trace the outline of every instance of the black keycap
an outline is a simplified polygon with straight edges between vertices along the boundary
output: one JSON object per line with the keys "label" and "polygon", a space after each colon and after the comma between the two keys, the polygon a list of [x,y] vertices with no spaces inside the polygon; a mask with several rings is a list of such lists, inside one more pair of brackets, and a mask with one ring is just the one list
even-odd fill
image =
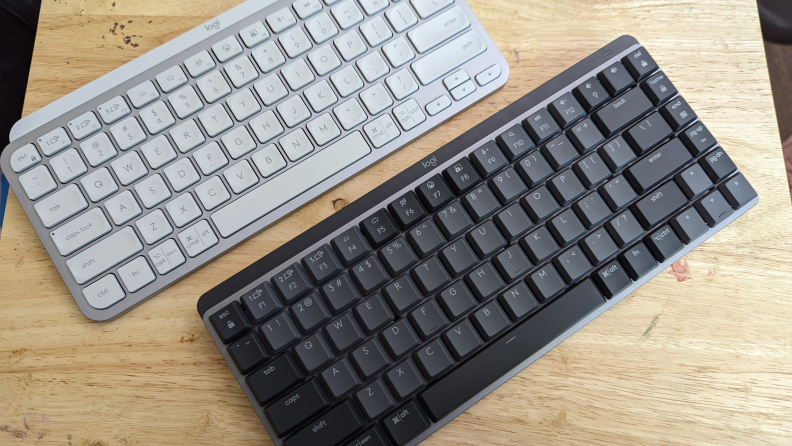
{"label": "black keycap", "polygon": [[262,406],[304,379],[303,375],[290,353],[287,352],[283,355],[270,362],[246,378],[247,383],[258,403]]}
{"label": "black keycap", "polygon": [[266,322],[259,328],[266,344],[273,353],[279,353],[300,339],[300,334],[294,323],[288,313],[284,312],[274,318]]}
{"label": "black keycap", "polygon": [[665,184],[631,206],[631,210],[645,229],[649,229],[683,207],[688,201],[677,185],[672,181]]}
{"label": "black keycap", "polygon": [[325,306],[318,294],[315,292],[301,299],[290,308],[292,314],[294,319],[305,333],[312,331],[330,318],[330,313]]}
{"label": "black keycap", "polygon": [[573,166],[573,170],[582,183],[587,189],[591,189],[612,175],[612,174],[598,153],[592,153],[584,158]]}
{"label": "black keycap", "polygon": [[534,222],[539,224],[561,208],[546,187],[541,186],[528,194],[521,199],[520,203]]}
{"label": "black keycap", "polygon": [[453,364],[453,360],[444,345],[440,339],[437,339],[432,342],[424,346],[415,353],[415,357],[418,365],[425,376],[429,377],[430,380],[435,378],[450,368]]}
{"label": "black keycap", "polygon": [[598,189],[599,192],[610,208],[614,212],[626,206],[635,199],[637,195],[626,179],[622,176],[617,176]]}
{"label": "black keycap", "polygon": [[238,301],[234,301],[210,317],[210,319],[217,333],[226,344],[240,337],[253,327]]}
{"label": "black keycap", "polygon": [[388,276],[380,262],[374,254],[349,269],[355,282],[364,295],[367,295],[374,291],[384,284],[388,280]]}
{"label": "black keycap", "polygon": [[658,72],[648,78],[641,85],[642,88],[655,105],[657,105],[667,100],[677,94],[677,90],[663,72]]}
{"label": "black keycap", "polygon": [[616,62],[597,75],[598,80],[606,87],[611,96],[615,96],[624,91],[635,83],[633,78],[620,62]]}
{"label": "black keycap", "polygon": [[242,304],[251,320],[254,324],[258,324],[278,311],[283,308],[281,303],[270,283],[265,281],[242,296]]}
{"label": "black keycap", "polygon": [[640,89],[633,89],[620,97],[615,99],[593,114],[592,118],[606,137],[612,136],[619,131],[637,120],[652,108],[652,103]]}
{"label": "black keycap", "polygon": [[559,246],[565,246],[571,243],[579,237],[585,232],[585,229],[580,221],[576,216],[572,209],[568,209],[546,223],[547,227],[553,235]]}
{"label": "black keycap", "polygon": [[677,139],[673,139],[647,155],[625,171],[625,176],[640,195],[644,193],[679,169],[692,159],[690,154],[681,142]]}
{"label": "black keycap", "polygon": [[447,270],[452,277],[457,277],[478,263],[478,259],[469,245],[464,239],[460,239],[449,245],[440,252],[439,256]]}
{"label": "black keycap", "polygon": [[593,122],[588,118],[577,124],[567,131],[567,135],[580,153],[583,154],[597,147],[600,143],[604,141],[604,138]]}
{"label": "black keycap", "polygon": [[435,251],[446,242],[440,231],[431,219],[427,219],[408,232],[407,236],[416,253],[422,258],[427,256]]}
{"label": "black keycap", "polygon": [[371,420],[375,419],[393,406],[394,402],[393,398],[380,378],[367,386],[355,394],[355,398],[363,409],[365,416]]}
{"label": "black keycap", "polygon": [[677,131],[689,123],[696,119],[696,115],[686,101],[680,96],[679,96],[659,110],[674,131]]}
{"label": "black keycap", "polygon": [[596,78],[592,77],[584,83],[577,87],[574,91],[575,96],[588,112],[606,102],[610,97],[608,93]]}
{"label": "black keycap", "polygon": [[437,224],[447,239],[451,239],[455,238],[473,225],[473,222],[459,201],[452,203],[435,214],[434,219]]}
{"label": "black keycap", "polygon": [[693,240],[704,234],[708,229],[707,225],[695,208],[692,207],[685,210],[670,220],[670,223],[675,232],[683,243],[688,244]]}
{"label": "black keycap", "polygon": [[496,138],[497,143],[509,161],[512,161],[523,154],[532,149],[535,148],[535,145],[521,125],[517,124]]}
{"label": "black keycap", "polygon": [[358,227],[353,227],[332,240],[332,245],[336,253],[339,253],[345,265],[347,266],[369,254],[372,250],[368,242],[366,241]]}
{"label": "black keycap", "polygon": [[489,256],[506,245],[506,241],[491,220],[487,222],[467,233],[466,238],[475,251],[479,258],[483,259]]}
{"label": "black keycap", "polygon": [[446,184],[442,177],[438,174],[421,184],[416,190],[422,201],[428,210],[432,212],[438,209],[453,199],[454,195]]}
{"label": "black keycap", "polygon": [[368,341],[353,351],[350,355],[354,361],[365,380],[370,378],[385,368],[390,362],[386,352],[379,342],[376,338]]}
{"label": "black keycap", "polygon": [[487,178],[506,165],[508,161],[505,156],[497,146],[494,141],[490,141],[474,151],[470,156],[470,160],[482,177]]}
{"label": "black keycap", "polygon": [[625,211],[609,221],[604,226],[613,238],[616,244],[620,247],[624,247],[625,246],[643,234],[644,230],[636,218],[635,218],[630,210]]}
{"label": "black keycap", "polygon": [[415,333],[409,322],[405,319],[401,319],[384,330],[380,335],[385,346],[392,357],[399,358],[408,352],[419,343],[418,337]]}
{"label": "black keycap", "polygon": [[379,427],[375,425],[357,436],[345,446],[390,446],[390,444],[386,438],[384,433],[380,431]]}
{"label": "black keycap", "polygon": [[351,348],[363,339],[363,333],[351,313],[345,313],[344,315],[323,327],[329,341],[338,353],[343,353]]}
{"label": "black keycap", "polygon": [[402,446],[414,438],[431,426],[426,416],[420,406],[413,401],[411,401],[397,409],[382,420],[382,425],[396,445]]}
{"label": "black keycap", "polygon": [[472,291],[479,302],[483,302],[505,286],[504,282],[489,262],[487,262],[465,276],[465,281],[470,290]]}
{"label": "black keycap", "polygon": [[639,80],[645,77],[658,68],[657,65],[653,59],[643,47],[641,47],[624,57],[621,61],[633,77],[634,79]]}
{"label": "black keycap", "polygon": [[716,140],[705,126],[701,122],[697,122],[680,134],[679,137],[686,146],[693,156],[698,156],[716,144]]}
{"label": "black keycap", "polygon": [[487,217],[500,208],[500,203],[487,186],[482,184],[464,196],[461,201],[470,216],[477,222]]}
{"label": "black keycap", "polygon": [[677,184],[685,194],[691,200],[709,190],[713,185],[710,179],[699,164],[693,164],[693,165],[679,173],[674,177]]}
{"label": "black keycap", "polygon": [[302,267],[298,263],[294,263],[292,266],[282,271],[271,279],[275,287],[287,304],[291,303],[300,297],[308,293],[313,287]]}
{"label": "black keycap", "polygon": [[234,362],[242,374],[246,374],[266,361],[270,356],[264,347],[260,337],[254,332],[247,335],[229,346],[228,351]]}
{"label": "black keycap", "polygon": [[291,446],[334,446],[340,441],[365,427],[363,419],[351,402],[345,401],[311,422],[288,439],[284,444]]}
{"label": "black keycap", "polygon": [[454,192],[458,196],[476,185],[481,179],[478,173],[467,158],[461,158],[453,165],[444,171],[444,176],[448,184]]}
{"label": "black keycap", "polygon": [[316,284],[321,284],[336,274],[341,271],[342,267],[341,263],[336,256],[332,249],[328,244],[324,245],[307,256],[303,258],[302,262],[305,269]]}
{"label": "black keycap", "polygon": [[716,183],[720,181],[736,170],[736,166],[730,158],[722,148],[719,147],[704,156],[699,162],[710,177],[711,180]]}
{"label": "black keycap", "polygon": [[663,118],[659,113],[652,113],[624,133],[624,137],[632,147],[637,155],[642,155],[656,146],[673,133],[671,129]]}
{"label": "black keycap", "polygon": [[520,240],[520,245],[526,253],[533,264],[540,264],[560,249],[551,235],[545,227],[541,227]]}
{"label": "black keycap", "polygon": [[335,314],[348,308],[362,297],[351,280],[348,274],[344,273],[322,287],[321,292],[326,301]]}
{"label": "black keycap", "polygon": [[491,178],[488,182],[489,187],[494,193],[503,206],[516,199],[525,192],[527,191],[527,187],[521,180],[513,168],[510,167]]}
{"label": "black keycap", "polygon": [[395,318],[385,303],[381,295],[378,293],[353,308],[354,312],[363,325],[367,332],[371,333],[384,326]]}
{"label": "black keycap", "polygon": [[539,302],[545,302],[559,293],[567,286],[561,277],[552,265],[548,264],[543,267],[532,274],[525,280],[532,292]]}
{"label": "black keycap", "polygon": [[559,205],[565,206],[581,195],[586,192],[586,189],[571,169],[567,169],[552,179],[547,184],[549,189],[552,193]]}
{"label": "black keycap", "polygon": [[384,209],[381,209],[376,212],[365,219],[360,225],[362,231],[366,236],[369,241],[375,248],[380,246],[398,234],[398,232],[388,212]]}
{"label": "black keycap", "polygon": [[410,313],[409,317],[417,331],[422,338],[426,339],[447,325],[448,321],[433,298],[421,305]]}
{"label": "black keycap", "polygon": [[553,264],[566,282],[570,284],[572,283],[587,273],[591,270],[591,264],[586,260],[585,256],[578,246],[574,246],[574,247],[562,253],[557,257],[553,259]]}
{"label": "black keycap", "polygon": [[620,263],[624,266],[630,277],[634,281],[646,274],[658,264],[644,243],[639,243],[633,246],[623,253],[618,256]]}
{"label": "black keycap", "polygon": [[389,284],[382,292],[396,315],[403,314],[423,299],[423,296],[419,293],[418,288],[411,279],[409,275],[405,274]]}
{"label": "black keycap", "polygon": [[495,299],[471,315],[471,319],[481,337],[486,341],[491,339],[505,330],[511,323],[500,306]]}
{"label": "black keycap", "polygon": [[624,139],[620,135],[598,149],[598,152],[605,162],[610,170],[614,172],[617,172],[637,158],[634,152],[629,147]]}
{"label": "black keycap", "polygon": [[656,230],[645,237],[644,241],[654,256],[659,262],[663,262],[667,260],[682,249],[683,245],[670,226],[666,224]]}
{"label": "black keycap", "polygon": [[715,190],[704,197],[695,203],[695,207],[696,209],[709,227],[714,227],[733,213],[733,210],[722,194],[719,190]]}
{"label": "black keycap", "polygon": [[515,240],[521,235],[533,226],[533,224],[528,216],[519,204],[514,204],[494,216],[493,220],[504,237],[510,242]]}
{"label": "black keycap", "polygon": [[513,281],[530,269],[531,265],[527,257],[518,245],[512,245],[507,249],[495,256],[492,261],[503,279],[508,283]]}
{"label": "black keycap", "polygon": [[450,319],[455,320],[465,314],[477,304],[471,292],[461,280],[454,283],[449,287],[442,291],[438,296],[438,301]]}
{"label": "black keycap", "polygon": [[585,280],[534,316],[521,323],[513,330],[480,352],[470,360],[448,374],[419,394],[419,398],[428,411],[431,419],[436,421],[441,419],[528,358],[546,346],[565,331],[577,323],[606,301],[590,280]]}
{"label": "black keycap", "polygon": [[570,93],[566,93],[551,103],[548,107],[549,110],[555,119],[564,129],[585,115],[585,111],[575,98],[571,92]]}
{"label": "black keycap", "polygon": [[322,367],[330,363],[335,358],[329,346],[321,333],[317,333],[302,340],[294,348],[294,353],[306,373],[310,375]]}
{"label": "black keycap", "polygon": [[593,265],[599,265],[612,255],[616,253],[618,249],[612,238],[608,234],[605,228],[600,228],[582,240],[580,246],[586,255],[589,261]]}
{"label": "black keycap", "polygon": [[542,146],[540,150],[542,154],[552,167],[557,171],[567,166],[574,160],[580,156],[578,151],[569,140],[566,135],[562,134]]}
{"label": "black keycap", "polygon": [[585,226],[590,229],[594,226],[598,224],[611,215],[611,211],[605,202],[597,192],[594,192],[581,199],[572,205],[572,208]]}
{"label": "black keycap", "polygon": [[388,205],[388,209],[399,225],[403,229],[408,228],[426,216],[426,212],[413,191],[408,191],[406,194]]}
{"label": "black keycap", "polygon": [[738,209],[754,199],[758,195],[741,173],[733,177],[719,186],[719,189],[733,209]]}
{"label": "black keycap", "polygon": [[632,284],[632,282],[619,261],[614,259],[602,268],[598,270],[596,275],[594,275],[594,280],[597,284],[605,297],[611,298]]}
{"label": "black keycap", "polygon": [[540,144],[561,131],[558,125],[547,110],[543,108],[536,113],[523,120],[522,124],[524,128],[529,134],[536,144]]}
{"label": "black keycap", "polygon": [[411,266],[418,261],[418,258],[404,237],[400,237],[390,242],[380,249],[378,253],[389,273],[393,276],[397,275],[405,271]]}
{"label": "black keycap", "polygon": [[431,258],[411,270],[412,276],[425,296],[429,296],[450,282],[450,276],[436,256]]}
{"label": "black keycap", "polygon": [[538,304],[526,286],[523,282],[519,282],[499,296],[499,301],[504,309],[511,319],[515,322],[531,312]]}
{"label": "black keycap", "polygon": [[554,173],[553,169],[547,162],[539,150],[535,150],[521,159],[519,163],[516,166],[516,170],[528,187],[533,187],[540,183]]}
{"label": "black keycap", "polygon": [[410,358],[397,365],[385,374],[385,378],[397,399],[402,400],[416,393],[424,384],[423,378],[418,371],[417,367]]}
{"label": "black keycap", "polygon": [[270,406],[266,408],[264,412],[276,432],[278,436],[283,436],[291,431],[305,421],[330,406],[330,399],[328,398],[317,380],[310,380],[293,390],[289,392]]}
{"label": "black keycap", "polygon": [[483,343],[478,334],[471,324],[468,319],[464,319],[458,324],[443,334],[442,337],[448,346],[451,352],[457,360],[463,359],[471,353]]}

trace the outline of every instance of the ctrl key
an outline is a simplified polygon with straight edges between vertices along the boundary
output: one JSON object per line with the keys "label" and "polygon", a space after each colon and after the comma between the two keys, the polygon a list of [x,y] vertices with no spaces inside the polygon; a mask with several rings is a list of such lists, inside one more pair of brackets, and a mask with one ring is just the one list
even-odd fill
{"label": "ctrl key", "polygon": [[395,443],[400,446],[405,444],[417,436],[430,426],[426,416],[421,408],[414,401],[410,401],[393,412],[384,418],[381,423],[388,434]]}
{"label": "ctrl key", "polygon": [[259,404],[263,405],[304,379],[304,377],[290,353],[288,352],[267,364],[246,378],[247,383]]}

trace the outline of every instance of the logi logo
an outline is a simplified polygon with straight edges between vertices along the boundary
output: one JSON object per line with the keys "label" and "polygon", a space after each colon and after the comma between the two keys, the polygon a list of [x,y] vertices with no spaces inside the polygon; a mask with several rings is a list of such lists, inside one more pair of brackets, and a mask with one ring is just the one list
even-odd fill
{"label": "logi logo", "polygon": [[219,30],[221,27],[219,20],[215,19],[214,21],[204,25],[206,30],[208,31]]}
{"label": "logi logo", "polygon": [[437,164],[437,160],[435,156],[432,156],[429,160],[423,161],[422,160],[422,164],[424,168],[435,167]]}

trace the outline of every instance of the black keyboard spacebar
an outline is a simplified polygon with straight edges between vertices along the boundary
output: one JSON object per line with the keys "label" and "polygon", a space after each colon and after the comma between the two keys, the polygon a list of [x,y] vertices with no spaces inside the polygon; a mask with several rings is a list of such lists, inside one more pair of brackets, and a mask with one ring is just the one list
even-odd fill
{"label": "black keyboard spacebar", "polygon": [[461,405],[542,348],[606,301],[591,280],[587,279],[557,299],[531,318],[523,322],[497,341],[478,353],[470,360],[420,394],[419,398],[428,410],[430,417],[437,421]]}

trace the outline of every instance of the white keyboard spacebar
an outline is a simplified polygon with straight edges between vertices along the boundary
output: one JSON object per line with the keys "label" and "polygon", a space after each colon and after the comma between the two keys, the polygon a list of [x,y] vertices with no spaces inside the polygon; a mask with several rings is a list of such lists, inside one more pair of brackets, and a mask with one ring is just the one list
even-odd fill
{"label": "white keyboard spacebar", "polygon": [[249,193],[216,212],[211,217],[221,235],[225,238],[257,220],[368,154],[372,151],[359,131],[355,131]]}

